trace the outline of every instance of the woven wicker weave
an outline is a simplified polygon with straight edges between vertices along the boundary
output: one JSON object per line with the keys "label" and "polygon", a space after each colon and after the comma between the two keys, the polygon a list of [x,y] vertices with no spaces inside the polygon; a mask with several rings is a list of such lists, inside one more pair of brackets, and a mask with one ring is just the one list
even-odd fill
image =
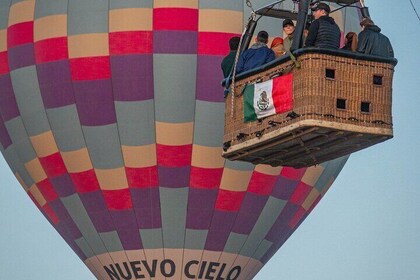
{"label": "woven wicker weave", "polygon": [[[226,98],[224,150],[223,156],[232,160],[241,160],[257,163],[298,167],[309,166],[339,157],[392,138],[392,81],[394,68],[392,64],[357,59],[318,53],[307,53],[298,57],[301,67],[293,67],[293,62],[289,61],[235,83],[234,98],[230,95]],[[261,120],[249,123],[244,123],[243,116],[243,97],[241,93],[247,84],[265,81],[288,72],[293,72],[293,116],[287,112],[271,116]]]}

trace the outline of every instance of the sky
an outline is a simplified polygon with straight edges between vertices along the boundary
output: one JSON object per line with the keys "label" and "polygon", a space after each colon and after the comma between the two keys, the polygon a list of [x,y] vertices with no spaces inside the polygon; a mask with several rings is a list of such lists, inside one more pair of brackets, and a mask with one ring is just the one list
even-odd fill
{"label": "sky", "polygon": [[[352,279],[365,280],[379,279],[384,280],[420,280],[420,187],[417,182],[420,166],[420,77],[419,73],[420,57],[420,23],[408,0],[393,1],[389,0],[365,0],[373,20],[391,40],[399,62],[395,71],[393,93],[394,139],[353,154],[331,188],[315,209],[257,276],[255,280],[327,280],[332,279],[348,280]],[[0,279],[87,280],[95,278],[38,210],[20,186],[2,157],[0,157]],[[415,7],[420,11],[420,0],[413,0]]]}

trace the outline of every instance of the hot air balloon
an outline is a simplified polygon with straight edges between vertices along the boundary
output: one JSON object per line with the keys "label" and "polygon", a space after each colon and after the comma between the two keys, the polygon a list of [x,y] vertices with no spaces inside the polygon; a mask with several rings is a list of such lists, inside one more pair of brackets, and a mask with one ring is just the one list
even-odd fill
{"label": "hot air balloon", "polygon": [[[222,159],[225,102],[220,82],[223,78],[219,63],[228,52],[228,39],[242,32],[245,5],[242,0],[221,1],[201,0],[144,1],[140,0],[37,0],[5,0],[0,3],[0,150],[24,190],[57,231],[98,279],[252,279],[304,220],[324,195],[345,164],[347,156],[314,166],[297,169],[291,167],[260,165]],[[358,12],[355,8],[335,13],[343,32],[357,30]],[[270,35],[280,31],[281,23],[268,22]],[[255,6],[267,5],[267,1],[253,1]]]}

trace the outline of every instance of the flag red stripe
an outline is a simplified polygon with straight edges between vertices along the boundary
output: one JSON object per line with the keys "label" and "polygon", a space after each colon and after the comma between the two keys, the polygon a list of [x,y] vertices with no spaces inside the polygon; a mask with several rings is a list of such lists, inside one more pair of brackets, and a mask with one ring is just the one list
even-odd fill
{"label": "flag red stripe", "polygon": [[285,112],[293,109],[293,74],[291,73],[275,78],[273,81],[273,89],[272,93],[274,105],[277,114]]}

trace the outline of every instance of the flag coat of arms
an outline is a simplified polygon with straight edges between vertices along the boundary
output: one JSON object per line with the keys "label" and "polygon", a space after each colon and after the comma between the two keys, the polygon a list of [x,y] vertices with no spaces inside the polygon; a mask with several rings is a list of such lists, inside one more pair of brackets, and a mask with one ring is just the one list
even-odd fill
{"label": "flag coat of arms", "polygon": [[244,122],[254,121],[258,119],[292,110],[293,102],[292,90],[293,82],[293,75],[292,73],[285,75],[264,82],[255,84],[247,85],[244,91]]}

